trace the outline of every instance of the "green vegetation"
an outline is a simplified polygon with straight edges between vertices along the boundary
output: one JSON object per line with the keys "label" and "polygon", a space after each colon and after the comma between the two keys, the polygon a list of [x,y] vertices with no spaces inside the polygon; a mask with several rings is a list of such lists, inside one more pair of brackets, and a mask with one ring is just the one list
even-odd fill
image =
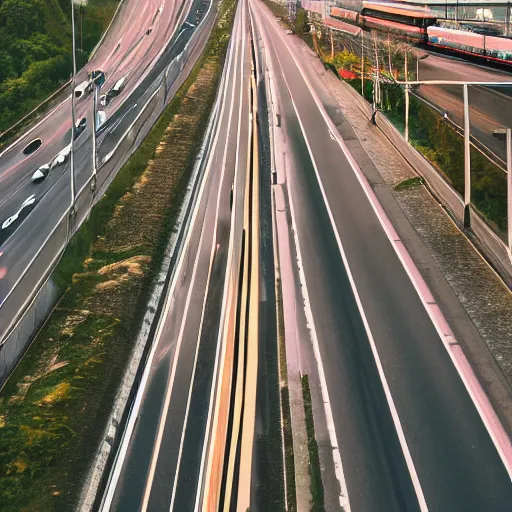
{"label": "green vegetation", "polygon": [[139,329],[150,292],[182,200],[215,97],[222,70],[237,0],[224,0],[219,21],[213,31],[204,54],[162,117],[130,161],[120,171],[104,197],[93,210],[89,219],[69,246],[56,273],[56,280],[65,292],[56,308],[0,394],[0,511],[7,512],[15,511],[60,512],[74,510],[85,478],[94,458]]}
{"label": "green vegetation", "polygon": [[[464,191],[464,162],[463,139],[443,117],[419,98],[411,94],[410,99],[409,130],[410,142],[451,184],[462,196]],[[471,155],[472,188],[471,193],[473,206],[484,216],[489,224],[501,235],[506,229],[507,216],[506,174],[472,146]],[[380,110],[403,135],[405,126],[405,96],[403,88],[392,81],[392,77],[403,79],[404,50],[400,45],[379,41],[378,46],[381,69],[381,99]],[[360,65],[360,57],[346,48],[338,52],[331,58],[331,49],[326,37],[321,40],[314,38],[316,52],[326,67],[331,69],[340,79],[340,70],[345,69],[353,72],[359,77],[344,80],[361,94]],[[364,87],[364,96],[369,102],[373,102],[373,81],[365,78]],[[365,75],[371,72],[372,61],[365,59]],[[410,53],[409,66],[414,67],[415,60]],[[410,69],[409,74],[414,76],[415,71]],[[389,61],[391,61],[391,73],[389,69]]]}
{"label": "green vegetation", "polygon": [[397,184],[394,188],[394,190],[398,191],[405,190],[419,186],[423,184],[423,180],[420,176],[417,176],[410,178],[403,181]]}
{"label": "green vegetation", "polygon": [[310,463],[311,487],[311,491],[313,499],[313,503],[311,509],[312,512],[324,512],[324,491],[323,487],[317,441],[315,435],[314,421],[312,408],[311,395],[308,375],[302,375],[302,385],[307,434],[308,438],[308,448]]}
{"label": "green vegetation", "polygon": [[[6,129],[33,109],[61,85],[69,80],[72,70],[71,45],[71,13],[70,0],[3,0],[0,4],[0,132]],[[111,20],[117,6],[118,0],[90,0],[85,7],[76,6],[77,64],[80,68],[87,62],[87,58]]]}
{"label": "green vegetation", "polygon": [[295,26],[295,31],[297,34],[301,34],[307,32],[309,27],[308,26],[308,18],[306,10],[302,8],[299,8],[296,13]]}
{"label": "green vegetation", "polygon": [[281,21],[285,21],[287,24],[287,26],[290,26],[287,18],[288,14],[288,10],[287,9],[284,5],[276,3],[270,0],[263,0],[264,2],[269,8],[276,16],[281,18]]}

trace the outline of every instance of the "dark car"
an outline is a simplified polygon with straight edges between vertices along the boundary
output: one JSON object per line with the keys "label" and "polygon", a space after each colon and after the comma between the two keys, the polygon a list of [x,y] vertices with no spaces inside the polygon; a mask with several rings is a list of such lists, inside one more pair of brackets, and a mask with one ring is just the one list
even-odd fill
{"label": "dark car", "polygon": [[87,125],[87,120],[84,116],[77,124],[75,130],[75,139],[84,131]]}

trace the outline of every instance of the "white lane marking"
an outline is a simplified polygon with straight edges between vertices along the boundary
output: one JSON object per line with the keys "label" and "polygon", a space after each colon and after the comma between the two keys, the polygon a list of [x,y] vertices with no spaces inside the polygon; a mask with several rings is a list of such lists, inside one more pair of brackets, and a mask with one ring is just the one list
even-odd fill
{"label": "white lane marking", "polygon": [[[420,508],[424,512],[428,511],[428,509],[423,493],[405,437],[392,395],[384,373],[381,361],[357,290],[343,246],[335,225],[334,220],[320,177],[315,159],[305,132],[304,127],[293,98],[291,98],[292,103],[298,119],[304,139],[306,143],[326,206],[340,252],[358,308],[361,317],[365,328],[383,387],[400,443],[417,497]],[[289,91],[289,87],[285,77],[284,79]]]}
{"label": "white lane marking", "polygon": [[[327,198],[314,156],[301,119],[297,108],[292,96],[290,88],[283,71],[283,78],[290,93],[290,97],[309,152],[326,207],[339,249],[357,305],[358,309],[364,325],[382,384],[391,414],[408,469],[415,491],[421,511],[428,512],[428,507],[426,503],[421,485],[411,456],[400,420],[383,368],[369,324],[361,302],[340,237]],[[274,50],[278,61],[282,69],[279,57],[276,51]]]}
{"label": "white lane marking", "polygon": [[[315,326],[313,315],[311,309],[307,285],[304,270],[298,237],[298,232],[296,226],[291,192],[287,186],[290,206],[293,230],[292,230],[297,252],[299,275],[302,286],[301,287],[305,305],[304,309],[308,323],[311,327],[310,331],[313,348],[318,370],[319,377],[327,428],[329,435],[336,478],[340,486],[339,503],[345,512],[350,512],[350,501],[343,468],[331,406],[328,389]],[[271,74],[272,78],[276,76],[273,67],[271,54],[268,52],[267,66],[272,67]],[[265,39],[265,45],[268,49],[268,41],[270,38],[264,35],[264,31],[260,29],[260,33]],[[253,11],[257,20],[258,18],[257,12]]]}
{"label": "white lane marking", "polygon": [[[146,483],[146,487],[141,511],[145,512],[148,504],[152,488],[152,484],[158,458],[164,428],[167,418],[175,372],[175,368],[177,363],[177,358],[175,354],[171,377],[171,388],[166,395],[164,405],[164,409],[162,413],[156,442],[154,448],[149,474]],[[176,469],[171,500],[170,510],[172,510],[178,478],[185,433],[186,429],[186,419],[188,415],[193,384],[193,376],[192,378],[187,401],[186,416],[181,438],[177,469]],[[200,251],[199,249],[194,267],[193,275],[188,292],[186,308],[183,315],[183,321],[181,327],[179,339],[179,345],[181,345],[181,341],[188,310],[189,300],[194,287],[193,282],[195,279],[196,267]],[[220,124],[224,111],[225,101],[223,101],[214,143],[212,148],[216,147],[219,133],[220,133]],[[215,243],[213,243],[208,278],[211,272],[211,265],[215,251]],[[208,170],[213,162],[213,152],[211,149],[208,161]],[[199,346],[198,340],[195,357],[193,375],[195,375],[195,369]],[[204,316],[204,308],[206,304],[206,295],[205,296],[201,318],[201,329]],[[224,91],[224,100],[227,93],[229,83],[226,79],[226,87]],[[204,233],[202,232],[199,244],[199,248],[201,247]],[[232,51],[231,51],[228,74],[231,68]],[[208,280],[206,294],[209,286]],[[216,216],[218,217],[218,207]],[[201,332],[199,331],[199,340]],[[179,352],[177,347],[176,352]]]}
{"label": "white lane marking", "polygon": [[126,111],[112,126],[108,132],[111,133],[113,133],[121,123],[124,118],[128,115],[130,111],[138,106],[138,104],[136,103]]}
{"label": "white lane marking", "polygon": [[[149,473],[147,478],[141,510],[143,512],[147,510],[160,449],[163,436],[164,429],[167,419],[172,392],[174,385],[176,369],[179,358],[186,323],[193,289],[200,257],[200,247],[202,243],[204,231],[202,231],[199,243],[199,249],[196,254],[193,270],[184,308],[177,344],[174,355],[170,378],[167,387],[162,411],[160,417],[156,439],[153,450]],[[162,329],[166,322],[166,316],[161,324]],[[160,330],[158,338],[160,338],[161,330]]]}
{"label": "white lane marking", "polygon": [[146,102],[133,121],[125,131],[119,140],[111,151],[102,159],[102,163],[105,164],[110,160],[134,126],[145,111],[148,105],[159,92],[161,88],[157,88]]}
{"label": "white lane marking", "polygon": [[416,291],[455,367],[485,427],[488,432],[509,476],[512,482],[512,443],[464,353],[457,342],[441,310],[433,300],[429,300],[432,295],[429,288],[399,237],[363,173],[343,140],[338,134],[334,124],[326,112],[321,102],[306,76],[301,66],[289,49],[281,33],[280,37],[290,53],[295,64],[299,70],[325,122],[334,134],[339,145],[351,166],[373,209],[401,263]]}
{"label": "white lane marking", "polygon": [[[186,427],[190,405],[198,352],[200,343],[198,341],[196,352],[193,375],[190,384],[186,410],[184,428],[181,435],[180,446],[174,480],[170,506],[170,511],[173,510],[176,493],[185,435]],[[199,331],[199,341],[200,341],[203,325],[207,298],[210,284],[210,280],[215,254],[219,246],[215,244],[217,229],[217,223],[216,221],[213,233],[213,241],[210,259],[207,284],[203,300],[203,305]],[[215,218],[218,219],[222,186],[224,179],[227,148],[227,138],[226,141],[224,157],[218,191]],[[233,88],[227,132],[229,135],[233,107],[234,87]],[[216,354],[214,370],[212,378],[212,390],[214,385],[218,358]],[[210,157],[213,161],[216,146],[216,142],[210,153]],[[225,97],[227,93],[227,86],[224,92],[223,106],[226,104]],[[219,129],[220,129],[222,118],[224,112],[222,110],[219,123]],[[227,71],[228,77],[231,69],[231,59]],[[238,51],[237,46],[234,60],[236,63]],[[225,293],[223,299],[222,311],[224,311]],[[205,433],[205,438],[208,431],[208,427],[209,421],[207,421],[207,427]],[[199,482],[201,481],[202,465],[199,477]],[[233,52],[231,47],[230,58],[232,59]],[[211,417],[209,412],[208,420]],[[200,495],[198,491],[196,497]],[[219,328],[219,337],[221,332]],[[227,85],[230,82],[226,81]]]}
{"label": "white lane marking", "polygon": [[[111,505],[127,452],[141,405],[151,366],[158,344],[158,337],[161,331],[161,321],[160,319],[158,331],[145,368],[143,374],[139,388],[122,440],[105,497],[101,505],[101,511],[109,511]],[[166,299],[161,319],[166,318],[170,309],[175,287],[186,255],[195,221],[203,195],[206,182],[207,182],[211,165],[207,165],[193,211],[191,213],[186,237],[182,244],[183,249],[180,254],[178,261]],[[219,93],[207,131],[211,132],[218,123],[217,111],[218,112],[221,95]],[[226,88],[225,79],[220,86]],[[215,140],[219,137],[217,129]],[[208,133],[205,137],[206,142],[209,137]]]}

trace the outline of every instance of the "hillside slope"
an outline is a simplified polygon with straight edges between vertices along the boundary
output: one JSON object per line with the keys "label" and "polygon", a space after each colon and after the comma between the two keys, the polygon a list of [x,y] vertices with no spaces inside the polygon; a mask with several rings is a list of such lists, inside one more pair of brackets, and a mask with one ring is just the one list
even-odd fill
{"label": "hillside slope", "polygon": [[[0,132],[6,129],[37,105],[69,78],[72,70],[71,49],[71,5],[69,0],[0,0]],[[76,5],[75,13],[77,37],[77,64],[81,67],[107,27],[117,6],[118,0],[89,0],[86,6]]]}

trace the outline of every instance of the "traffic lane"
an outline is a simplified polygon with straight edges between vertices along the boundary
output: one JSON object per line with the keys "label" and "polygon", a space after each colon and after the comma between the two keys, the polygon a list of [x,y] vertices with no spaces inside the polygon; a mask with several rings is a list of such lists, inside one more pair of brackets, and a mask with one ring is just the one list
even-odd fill
{"label": "traffic lane", "polygon": [[[153,81],[160,71],[155,72],[155,66],[152,66],[156,58],[159,63],[168,59],[165,54],[175,43],[179,20],[183,13],[183,7],[189,5],[185,1],[178,6],[173,3],[162,4],[162,11],[158,8],[155,15],[157,23],[151,23],[152,31],[148,36],[144,27],[139,38],[125,54],[120,55],[116,65],[112,66],[115,71],[108,79],[102,90],[107,91],[121,78],[126,77],[125,90],[128,83],[132,84],[133,90],[138,89],[144,90],[151,81]],[[112,101],[105,109],[109,119],[116,110]],[[191,15],[192,10],[190,6],[187,15]],[[146,86],[140,87],[143,80]],[[164,29],[159,29],[159,25],[163,25]]]}
{"label": "traffic lane", "polygon": [[[17,160],[18,156],[25,145],[35,138],[40,137],[44,140],[44,136],[51,136],[49,140],[53,139],[53,130],[56,125],[59,126],[66,123],[70,126],[70,109],[69,98],[64,98],[62,102],[54,109],[28,133],[23,135],[12,145],[5,151],[1,153],[0,170],[0,178],[6,169],[10,168],[14,163],[10,154],[14,152],[14,159]],[[87,78],[87,68],[93,68],[98,54],[87,64],[85,68],[79,71],[76,76],[75,85],[79,84]],[[115,37],[116,30],[116,26],[119,27],[119,32],[131,33],[123,29],[122,24],[129,21],[119,17],[111,28],[111,37]],[[124,12],[137,13],[135,8],[129,9],[130,5],[135,2],[132,0],[124,0]],[[76,100],[76,106],[79,111],[80,105],[88,95],[84,95],[81,99]],[[105,51],[109,51],[108,45],[109,37],[104,40],[102,47]],[[135,20],[131,20],[130,26],[136,26]],[[41,149],[44,149],[45,141]],[[33,155],[37,155],[38,152]]]}
{"label": "traffic lane", "polygon": [[339,145],[331,138],[327,127],[281,38],[277,34],[273,41],[281,56],[281,63],[305,128],[339,232],[384,369],[428,505],[434,510],[505,510],[512,497],[512,486],[504,467],[477,412],[409,279],[395,254]]}
{"label": "traffic lane", "polygon": [[[115,130],[122,134],[134,121],[150,96],[157,90],[160,84],[155,82],[164,69],[171,63],[171,70],[175,68],[181,68],[184,64],[178,61],[184,50],[198,31],[196,27],[191,27],[183,24],[177,32],[175,36],[158,61],[148,74],[136,87],[130,94],[128,99],[124,99],[124,104],[128,103],[127,109],[118,109],[109,118],[103,135],[98,138],[98,157],[99,161],[109,154],[118,142],[115,137],[109,135]],[[201,12],[200,21],[211,3],[203,0],[195,0],[192,4],[189,12],[188,19],[198,19],[194,12],[200,8]],[[204,32],[206,28],[203,24],[198,32]],[[168,76],[173,76],[171,71]],[[168,89],[171,84],[167,84]]]}
{"label": "traffic lane", "polygon": [[[28,168],[26,172],[9,173],[2,185],[7,189],[0,199],[0,218],[6,217],[16,210],[28,195],[35,194],[40,198],[51,190],[63,173],[63,169],[69,166],[70,158],[69,154],[64,165],[59,165],[51,169],[45,180],[40,183],[32,183],[32,174],[42,165],[51,163],[58,154],[61,145],[69,146],[71,142],[71,129],[64,124],[55,129],[52,143],[37,152],[37,158],[32,160],[32,164],[29,168],[26,161],[22,162],[23,167]],[[87,113],[82,114],[87,120],[87,125],[84,131],[74,140],[74,153],[75,167],[77,175],[82,171],[81,166],[86,160],[84,156],[89,153],[92,161],[92,130],[93,122],[91,108]],[[92,169],[87,169],[90,173]]]}
{"label": "traffic lane", "polygon": [[[24,196],[33,191],[33,185],[30,178],[32,174],[39,166],[52,160],[55,156],[59,145],[63,145],[70,136],[69,127],[67,134],[65,121],[59,124],[58,119],[56,124],[60,127],[60,130],[54,130],[52,140],[53,146],[48,143],[35,153],[36,159],[32,159],[31,172],[25,173],[8,173],[12,178],[9,189],[9,193],[3,195],[0,206],[7,211],[6,215],[10,215],[10,210],[16,210],[19,204],[24,200]],[[79,164],[83,161],[80,157],[76,159],[75,166],[78,178],[79,179],[86,174],[92,173],[92,160],[84,174]],[[80,119],[86,109],[91,107],[90,101],[79,100],[77,103],[77,118]],[[92,114],[88,123],[88,131],[93,125]],[[46,187],[41,187],[36,192],[39,198],[42,191]],[[65,109],[60,108],[60,112],[66,120]],[[82,183],[78,181],[76,189],[80,190]],[[84,141],[84,135],[76,141]],[[24,167],[27,165],[27,160],[22,161]],[[46,125],[42,124],[39,128],[44,129]],[[88,94],[82,98],[88,98]],[[4,280],[4,286],[8,282]],[[61,136],[63,131],[64,137]]]}
{"label": "traffic lane", "polygon": [[[6,273],[0,281],[0,296],[5,298],[52,232],[59,221],[64,222],[63,218],[71,203],[71,190],[69,161],[67,165],[53,170],[55,182],[50,185],[47,193],[37,193],[37,185],[31,185],[32,189],[29,193],[34,193],[38,199],[38,203],[25,220],[13,234],[2,246],[2,266],[6,268]],[[79,185],[86,182],[92,171],[92,157],[85,144],[84,147],[85,151],[78,152],[75,158],[77,167],[81,172],[77,174],[76,184]],[[3,320],[8,320],[0,314],[0,333],[4,325]]]}
{"label": "traffic lane", "polygon": [[[508,127],[512,126],[512,98],[494,90],[494,89],[482,86],[469,86],[469,90],[470,120],[475,125],[474,115],[483,119],[486,124],[502,127]],[[448,86],[424,86],[418,87],[418,92],[433,100],[433,102],[444,108],[449,112],[454,109],[463,114],[463,87],[454,85]],[[475,124],[483,124],[481,121]]]}
{"label": "traffic lane", "polygon": [[[69,111],[70,105],[69,101],[64,101],[50,115],[31,132],[21,139],[2,154],[2,161],[0,165],[0,181],[2,188],[6,188],[10,191],[2,196],[3,201],[14,200],[13,196],[23,188],[27,181],[27,175],[36,170],[39,166],[49,162],[59,151],[69,144],[67,136],[62,136],[70,127]],[[35,138],[40,138],[44,141],[42,147],[27,159],[22,153],[23,146]],[[92,96],[86,94],[76,101],[77,122],[90,107]],[[76,84],[81,83],[82,79],[86,79],[86,73],[83,69],[77,76]],[[167,30],[155,31],[155,35],[162,31],[165,38],[169,35]],[[145,69],[141,66],[137,67],[134,61],[133,66],[137,69],[143,68],[141,72]],[[175,15],[171,12],[169,16],[170,20]],[[0,207],[5,206],[5,202],[0,202]],[[158,48],[152,53],[157,54]],[[169,8],[163,12],[169,12]],[[137,26],[136,22],[131,26]]]}
{"label": "traffic lane", "polygon": [[126,21],[125,29],[118,42],[120,46],[116,52],[116,45],[111,56],[103,65],[114,71],[107,77],[106,86],[111,86],[120,78],[130,72],[135,82],[145,73],[152,62],[166,45],[174,30],[178,14],[180,10],[174,1],[160,2],[156,1],[144,6],[144,16],[136,15],[135,9],[131,19]]}
{"label": "traffic lane", "polygon": [[[428,55],[427,58],[419,61],[419,74],[420,80],[446,80],[469,81],[493,82],[512,81],[512,74],[509,72],[489,68],[468,62],[462,59],[452,57],[442,56],[436,53],[431,52],[422,52]],[[412,69],[416,63],[414,61],[410,65]]]}
{"label": "traffic lane", "polygon": [[[153,496],[155,487],[161,491],[160,497],[167,505],[160,504],[155,507],[151,501],[147,510],[160,510],[169,509],[173,478],[173,471],[179,450],[181,433],[184,428],[184,422],[187,393],[192,371],[200,321],[202,298],[206,284],[211,248],[206,242],[214,218],[209,208],[204,207],[202,215],[198,216],[179,282],[171,299],[171,308],[165,318],[157,352],[153,361],[137,422],[110,510],[124,512],[140,510],[146,492]],[[153,456],[159,425],[162,419],[165,423],[158,459],[162,455],[169,459],[168,473],[155,471],[153,482],[147,490],[147,480]],[[176,359],[178,357],[170,401],[169,413],[165,418],[161,418],[167,388],[170,384],[171,372]],[[176,353],[176,345],[181,335],[182,323],[190,337],[184,337],[179,353]],[[191,307],[186,311],[187,295],[192,291]],[[192,282],[193,270],[196,258],[198,261],[197,274]],[[213,195],[209,193],[204,197],[209,198]]]}
{"label": "traffic lane", "polygon": [[[281,125],[286,145],[281,150],[285,158],[286,186],[294,204],[295,225],[302,255],[299,265],[303,266],[316,333],[319,343],[331,400],[331,405],[349,498],[352,510],[367,512],[384,509],[388,511],[419,510],[409,476],[390,416],[364,330],[355,305],[329,224],[325,222],[321,198],[311,192],[317,186],[314,181],[314,169],[287,89],[275,59],[274,50],[266,38],[266,52],[273,64],[272,77],[280,98]],[[339,488],[325,490],[333,496],[332,501],[338,502]],[[329,459],[321,462],[333,466],[332,454],[327,450]],[[265,25],[256,17],[260,29]]]}
{"label": "traffic lane", "polygon": [[[153,482],[149,490],[151,499],[149,509],[153,509],[155,501],[160,509],[162,499],[169,506],[173,485],[176,460],[178,456],[187,398],[195,350],[200,337],[198,332],[204,297],[212,247],[212,234],[215,221],[216,191],[219,185],[218,174],[221,168],[217,149],[213,148],[212,172],[209,176],[196,222],[192,227],[193,232],[176,295],[172,298],[171,309],[165,320],[161,342],[155,357],[144,399],[138,422],[130,443],[129,457],[125,462],[113,504],[112,510],[138,510],[147,484],[146,479],[151,460],[167,382],[179,329],[184,321],[182,352],[176,369],[175,382],[180,383],[180,387],[174,387],[171,396],[169,414],[164,418],[165,426]],[[191,302],[192,306],[188,317],[184,317],[186,297],[189,290],[193,293]],[[197,277],[193,284],[190,277],[193,273],[194,257],[199,257]],[[227,87],[234,87],[233,81],[226,81]],[[167,468],[161,469],[162,459]],[[172,340],[172,348],[167,344]]]}

